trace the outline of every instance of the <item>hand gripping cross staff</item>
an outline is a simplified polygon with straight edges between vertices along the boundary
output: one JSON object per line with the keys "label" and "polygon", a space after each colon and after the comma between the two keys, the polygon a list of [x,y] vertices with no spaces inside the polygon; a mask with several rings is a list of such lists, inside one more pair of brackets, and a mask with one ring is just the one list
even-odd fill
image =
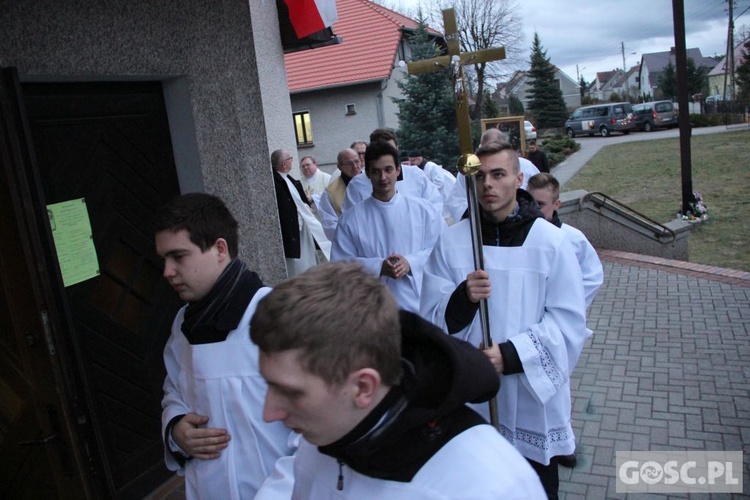
{"label": "hand gripping cross staff", "polygon": [[[463,77],[463,66],[467,64],[480,64],[505,58],[505,48],[499,47],[464,53],[460,52],[457,26],[454,9],[444,9],[443,14],[445,36],[448,48],[448,55],[412,62],[407,65],[408,72],[412,75],[436,71],[446,67],[450,69],[454,92],[455,108],[459,132],[461,155],[457,168],[465,175],[475,270],[484,270],[483,247],[476,189],[476,180],[474,176],[478,171],[480,166],[479,160],[473,153],[468,106]],[[484,345],[487,349],[492,346],[490,331],[487,299],[480,299],[479,304],[480,320]],[[495,428],[499,428],[496,401],[494,397],[489,402],[490,422]]]}

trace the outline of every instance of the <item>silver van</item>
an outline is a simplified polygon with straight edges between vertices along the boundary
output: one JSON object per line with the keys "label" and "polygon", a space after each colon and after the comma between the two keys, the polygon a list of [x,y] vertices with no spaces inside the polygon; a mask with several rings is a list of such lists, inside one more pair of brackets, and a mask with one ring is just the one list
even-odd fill
{"label": "silver van", "polygon": [[661,127],[672,128],[678,126],[677,111],[673,103],[668,100],[662,100],[633,105],[636,121],[636,127],[640,130],[650,132],[656,128]]}
{"label": "silver van", "polygon": [[632,104],[625,102],[617,103],[605,103],[578,108],[566,122],[565,127],[567,135],[572,138],[578,135],[586,134],[590,136],[597,134],[607,138],[613,130],[626,134],[635,129],[635,124]]}

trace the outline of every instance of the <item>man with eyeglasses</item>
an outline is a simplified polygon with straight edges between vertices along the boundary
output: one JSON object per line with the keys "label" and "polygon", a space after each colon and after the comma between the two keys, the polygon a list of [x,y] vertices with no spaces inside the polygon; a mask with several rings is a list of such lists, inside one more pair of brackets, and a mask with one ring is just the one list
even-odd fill
{"label": "man with eyeglasses", "polygon": [[337,157],[337,165],[340,175],[330,182],[326,189],[321,196],[318,209],[321,217],[323,229],[327,238],[332,242],[342,211],[342,207],[345,197],[345,192],[351,180],[362,172],[362,162],[356,150],[352,148],[341,150]]}
{"label": "man with eyeglasses", "polygon": [[360,140],[355,140],[350,146],[350,148],[356,151],[359,159],[362,166],[364,166],[364,159],[367,146],[367,142]]}
{"label": "man with eyeglasses", "polygon": [[289,175],[293,164],[293,158],[287,150],[280,149],[274,151],[271,156],[276,197],[288,276],[292,277],[317,264],[316,244],[327,260],[330,254],[330,242],[325,238],[321,225],[310,210],[312,202],[308,199],[300,182]]}

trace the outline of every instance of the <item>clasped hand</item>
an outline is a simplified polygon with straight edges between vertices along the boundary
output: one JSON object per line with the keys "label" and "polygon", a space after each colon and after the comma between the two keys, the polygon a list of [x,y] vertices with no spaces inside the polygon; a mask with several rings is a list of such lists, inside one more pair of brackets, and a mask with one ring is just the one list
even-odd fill
{"label": "clasped hand", "polygon": [[390,256],[383,260],[381,267],[381,275],[383,275],[395,279],[400,279],[407,275],[411,271],[410,265],[404,256],[397,254],[391,254]]}
{"label": "clasped hand", "polygon": [[187,454],[192,457],[202,459],[217,459],[220,455],[220,451],[226,448],[231,438],[226,429],[201,427],[207,423],[209,419],[205,416],[201,416],[194,413],[188,413],[175,424],[172,429],[172,438],[180,447]]}

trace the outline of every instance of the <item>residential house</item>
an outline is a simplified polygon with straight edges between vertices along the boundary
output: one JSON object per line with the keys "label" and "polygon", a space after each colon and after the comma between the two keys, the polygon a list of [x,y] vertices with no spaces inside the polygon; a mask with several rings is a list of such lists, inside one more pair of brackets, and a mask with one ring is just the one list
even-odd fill
{"label": "residential house", "polygon": [[[508,109],[509,100],[511,96],[517,97],[522,103],[526,109],[531,99],[530,93],[532,80],[527,71],[516,71],[507,82],[499,84],[491,96],[501,109]],[[571,78],[559,68],[555,66],[555,77],[562,91],[564,101],[568,109],[574,109],[581,106],[581,99],[579,82]]]}
{"label": "residential house", "polygon": [[639,98],[638,77],[640,70],[639,65],[635,65],[622,75],[618,82],[613,86],[613,90],[617,92],[621,97],[623,101],[629,101],[634,102]]}
{"label": "residential house", "polygon": [[[331,173],[335,168],[336,156],[340,150],[347,147],[355,140],[367,140],[371,131],[379,127],[398,128],[398,106],[392,100],[403,96],[396,82],[407,72],[399,61],[410,61],[410,36],[417,27],[416,21],[368,0],[337,0],[339,20],[333,25],[334,32],[342,39],[340,44],[285,55],[288,89],[290,94],[299,155],[314,155],[322,169]],[[440,33],[430,30],[439,43],[442,39]]]}
{"label": "residential house", "polygon": [[609,71],[601,72],[597,72],[595,78],[592,83],[592,93],[591,97],[600,101],[609,101],[613,92],[617,92],[621,96],[620,92],[622,89],[622,83],[626,78],[626,73],[620,68]]}
{"label": "residential house", "polygon": [[[658,89],[658,82],[660,77],[669,63],[675,64],[675,50],[673,46],[670,51],[666,51],[646,54],[642,55],[639,78],[639,86],[640,95],[645,99],[658,99],[662,97]],[[717,63],[715,59],[708,57],[703,57],[699,48],[687,49],[687,57],[694,60],[696,67],[706,67],[713,70]]]}
{"label": "residential house", "polygon": [[[710,95],[732,98],[730,73],[729,62],[729,55],[726,55],[708,74],[708,82]],[[736,83],[736,68],[741,65],[744,56],[747,52],[745,45],[750,39],[747,38],[734,47],[734,59],[735,81]]]}

